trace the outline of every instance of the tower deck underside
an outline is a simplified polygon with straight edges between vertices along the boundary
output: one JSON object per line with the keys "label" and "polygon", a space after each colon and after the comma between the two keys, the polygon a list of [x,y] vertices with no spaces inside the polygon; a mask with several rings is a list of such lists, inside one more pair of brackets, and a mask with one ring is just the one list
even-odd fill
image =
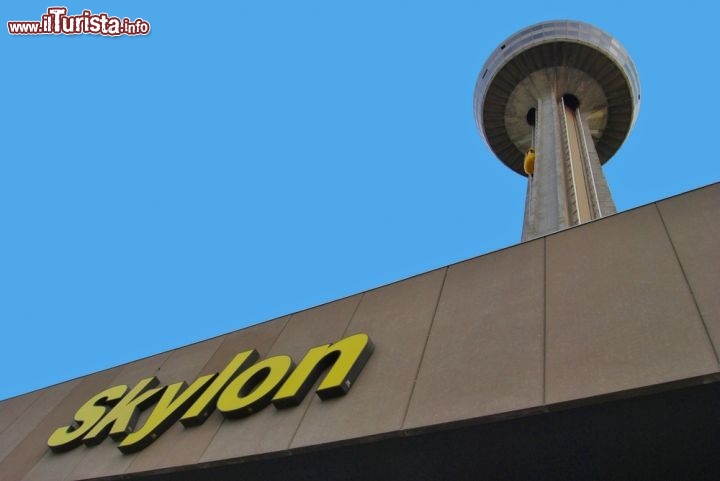
{"label": "tower deck underside", "polygon": [[[626,138],[634,119],[634,103],[632,88],[626,77],[622,74],[617,64],[602,52],[588,45],[568,42],[554,42],[539,45],[520,53],[508,61],[494,76],[483,93],[476,91],[476,115],[480,113],[481,128],[488,143],[496,155],[509,167],[521,175],[525,175],[523,168],[524,150],[511,139],[506,126],[506,117],[511,98],[516,89],[522,82],[543,69],[557,67],[580,71],[597,83],[604,94],[607,103],[605,107],[606,115],[603,131],[597,131],[593,137],[600,162],[605,163],[617,150]],[[567,85],[568,91],[558,92],[559,96],[569,92],[577,97],[582,105],[586,103],[577,86]],[[524,121],[526,112],[521,115]]]}

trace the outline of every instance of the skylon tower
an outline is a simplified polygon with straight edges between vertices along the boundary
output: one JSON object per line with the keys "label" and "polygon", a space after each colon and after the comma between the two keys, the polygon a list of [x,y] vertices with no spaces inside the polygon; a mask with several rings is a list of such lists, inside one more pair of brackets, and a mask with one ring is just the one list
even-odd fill
{"label": "skylon tower", "polygon": [[528,240],[614,213],[615,207],[601,166],[613,156],[628,135],[636,118],[640,101],[640,90],[637,72],[626,50],[610,35],[589,24],[573,21],[547,21],[524,29],[511,36],[496,48],[483,67],[477,81],[474,97],[475,118],[479,129],[492,150],[509,168],[528,178],[526,204],[522,240]]}

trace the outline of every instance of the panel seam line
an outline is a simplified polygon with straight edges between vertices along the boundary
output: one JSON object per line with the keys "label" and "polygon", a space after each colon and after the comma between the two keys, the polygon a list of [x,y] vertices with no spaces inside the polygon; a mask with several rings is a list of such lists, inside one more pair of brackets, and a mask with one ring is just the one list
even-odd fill
{"label": "panel seam line", "polygon": [[547,275],[548,269],[548,242],[547,238],[543,238],[543,318],[543,361],[542,384],[542,402],[543,406],[547,404],[546,394],[547,372],[547,329],[548,293]]}
{"label": "panel seam line", "polygon": [[[307,413],[311,407],[313,399],[312,394],[315,393],[308,392],[308,394],[311,398],[304,410],[301,417],[296,426],[292,436],[289,441],[286,450],[291,451],[292,449],[292,445],[296,437],[299,430],[303,423]],[[358,301],[351,315],[348,320],[345,328],[342,335],[341,339],[344,338],[355,316],[359,309],[359,307],[363,300],[365,296],[365,292],[362,292],[359,296]]]}
{"label": "panel seam line", "polygon": [[720,356],[717,347],[714,343],[707,325],[686,272],[681,261],[671,235],[668,229],[658,203],[653,203],[658,213],[661,223],[672,248],[675,258],[680,269],[691,296],[702,325],[715,357],[716,363],[716,367],[720,367]]}
{"label": "panel seam line", "polygon": [[[217,426],[213,435],[209,440],[207,444],[204,448],[202,452],[195,462],[199,463],[200,461],[206,453],[213,441],[215,437],[225,423],[227,419],[222,415],[221,421]],[[273,341],[268,348],[268,355],[276,343],[295,314],[295,313],[282,317],[288,317]],[[218,414],[217,412],[213,412],[212,414]],[[203,423],[207,421],[206,419]]]}
{"label": "panel seam line", "polygon": [[400,426],[400,430],[404,429],[412,400],[413,399],[419,375],[432,331],[439,307],[440,300],[444,289],[449,269],[449,267],[445,267],[443,278],[437,297],[437,298],[428,330],[419,361],[406,407],[402,422]]}

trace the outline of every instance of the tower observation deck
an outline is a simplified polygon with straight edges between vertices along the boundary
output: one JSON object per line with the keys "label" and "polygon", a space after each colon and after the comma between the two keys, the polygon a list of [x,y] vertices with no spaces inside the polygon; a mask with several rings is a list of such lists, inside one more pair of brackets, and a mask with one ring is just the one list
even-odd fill
{"label": "tower observation deck", "polygon": [[577,21],[549,21],[525,28],[505,40],[491,55],[480,72],[474,92],[474,108],[477,125],[490,148],[505,165],[528,179],[526,203],[522,240],[528,240],[614,213],[615,207],[601,166],[613,156],[628,135],[636,119],[640,101],[640,90],[637,72],[626,50],[611,36],[594,26]]}

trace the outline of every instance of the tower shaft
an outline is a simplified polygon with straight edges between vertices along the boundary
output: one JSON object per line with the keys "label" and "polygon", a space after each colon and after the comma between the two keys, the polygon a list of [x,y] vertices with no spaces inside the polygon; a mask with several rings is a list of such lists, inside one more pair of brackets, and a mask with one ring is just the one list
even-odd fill
{"label": "tower shaft", "polygon": [[[538,90],[537,104],[532,139],[536,154],[534,174],[528,177],[528,183],[522,240],[525,241],[611,214],[615,213],[615,207],[591,136],[587,117],[576,103],[575,98],[558,92],[553,82],[547,82],[547,88]],[[546,72],[549,77],[553,72]]]}

